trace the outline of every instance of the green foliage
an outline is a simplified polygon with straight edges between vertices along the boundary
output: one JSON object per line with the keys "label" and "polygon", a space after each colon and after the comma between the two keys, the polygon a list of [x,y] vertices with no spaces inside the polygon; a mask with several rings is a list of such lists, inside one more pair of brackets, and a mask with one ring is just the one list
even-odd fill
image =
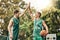
{"label": "green foliage", "polygon": [[55,7],[59,9],[60,9],[60,0],[59,0],[56,2],[56,6]]}
{"label": "green foliage", "polygon": [[[4,20],[5,23],[3,24],[2,25],[1,29],[5,30],[3,31],[4,35],[7,35],[7,28],[9,21],[13,15],[13,11],[16,9],[20,10],[18,9],[20,8],[25,9],[24,5],[26,5],[26,3],[24,1],[20,0],[2,0],[0,3],[0,15]],[[47,11],[45,9],[42,14],[42,17],[41,18],[45,20],[47,25],[48,25],[49,29],[49,33],[57,33],[55,34],[60,35],[60,31],[59,33],[57,29],[59,29],[60,27],[60,12],[59,8],[60,6],[59,5],[59,1],[58,2],[56,5],[58,5],[58,6],[52,7],[51,6],[51,10]],[[32,40],[33,26],[34,28],[33,21],[32,22],[31,18],[28,14],[28,12],[27,12],[21,17],[20,18],[20,23],[19,32],[19,36],[21,39],[22,40]],[[33,8],[31,8],[34,14],[35,12],[37,11]],[[22,3],[19,5],[17,4]],[[8,1],[9,1],[9,2],[8,3]]]}
{"label": "green foliage", "polygon": [[[58,30],[60,27],[60,11],[59,10],[53,11],[51,9],[51,13],[50,11],[47,12],[45,16],[42,17],[46,22],[49,28],[49,33],[56,33],[58,36],[60,32],[58,32]],[[45,14],[44,12],[43,14]]]}

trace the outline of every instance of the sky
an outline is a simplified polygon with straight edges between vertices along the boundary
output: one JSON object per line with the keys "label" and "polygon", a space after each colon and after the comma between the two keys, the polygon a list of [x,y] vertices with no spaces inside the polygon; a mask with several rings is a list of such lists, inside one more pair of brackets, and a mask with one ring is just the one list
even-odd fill
{"label": "sky", "polygon": [[23,0],[27,3],[31,2],[29,3],[31,3],[31,7],[34,7],[37,11],[41,10],[45,8],[51,4],[51,0]]}

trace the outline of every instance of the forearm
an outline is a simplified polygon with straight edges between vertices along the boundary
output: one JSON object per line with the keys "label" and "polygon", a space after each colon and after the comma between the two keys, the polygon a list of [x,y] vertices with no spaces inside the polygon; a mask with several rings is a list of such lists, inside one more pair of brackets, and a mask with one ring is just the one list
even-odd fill
{"label": "forearm", "polygon": [[28,8],[28,6],[24,11],[20,16],[20,17],[24,15]]}
{"label": "forearm", "polygon": [[8,31],[10,35],[11,32],[11,27],[8,26]]}
{"label": "forearm", "polygon": [[11,27],[8,27],[9,34],[10,40],[12,40],[13,36],[13,34],[11,30]]}
{"label": "forearm", "polygon": [[29,9],[28,11],[31,16],[32,12],[30,8]]}
{"label": "forearm", "polygon": [[35,18],[35,14],[33,14],[31,10],[30,10],[29,14],[32,20],[33,22]]}
{"label": "forearm", "polygon": [[43,25],[45,28],[48,33],[48,27],[45,22],[46,21],[43,21]]}
{"label": "forearm", "polygon": [[33,20],[33,15],[31,10],[30,7],[28,11],[30,16]]}
{"label": "forearm", "polygon": [[46,27],[46,31],[48,31],[48,27],[46,25],[45,29]]}
{"label": "forearm", "polygon": [[27,11],[28,7],[24,10],[23,14],[24,13]]}

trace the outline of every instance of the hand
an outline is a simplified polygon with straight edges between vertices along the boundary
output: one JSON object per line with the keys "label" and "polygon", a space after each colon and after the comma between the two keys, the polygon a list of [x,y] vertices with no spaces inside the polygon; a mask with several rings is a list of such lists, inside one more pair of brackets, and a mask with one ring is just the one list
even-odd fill
{"label": "hand", "polygon": [[29,2],[28,10],[32,10],[30,8],[30,4]]}
{"label": "hand", "polygon": [[30,3],[29,1],[28,7],[30,10]]}
{"label": "hand", "polygon": [[27,8],[31,9],[30,8],[30,2],[27,4]]}
{"label": "hand", "polygon": [[14,39],[13,38],[13,35],[10,33],[10,40]]}

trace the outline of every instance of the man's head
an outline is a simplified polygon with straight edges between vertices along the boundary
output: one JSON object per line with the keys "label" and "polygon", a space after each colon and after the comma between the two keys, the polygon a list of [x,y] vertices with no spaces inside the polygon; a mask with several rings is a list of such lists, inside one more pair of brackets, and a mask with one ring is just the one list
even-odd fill
{"label": "man's head", "polygon": [[37,12],[35,16],[37,17],[41,17],[41,12]]}
{"label": "man's head", "polygon": [[19,10],[15,10],[14,13],[15,16],[18,17],[19,17],[20,13]]}

